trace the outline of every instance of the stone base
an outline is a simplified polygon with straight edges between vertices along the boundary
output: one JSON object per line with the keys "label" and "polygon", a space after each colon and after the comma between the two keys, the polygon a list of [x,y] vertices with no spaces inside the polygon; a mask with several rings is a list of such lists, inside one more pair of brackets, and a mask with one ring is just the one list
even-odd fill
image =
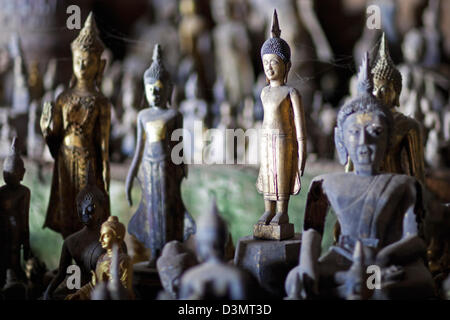
{"label": "stone base", "polygon": [[273,240],[284,240],[292,238],[294,235],[294,225],[290,223],[285,224],[277,225],[271,225],[255,224],[253,234],[254,238],[260,239]]}
{"label": "stone base", "polygon": [[238,242],[234,260],[235,265],[247,270],[255,276],[259,283],[271,296],[270,298],[282,298],[286,296],[284,286],[287,275],[291,269],[298,265],[301,240],[301,234],[297,233],[293,238],[286,240],[264,240],[256,239],[251,236],[243,237]]}
{"label": "stone base", "polygon": [[159,277],[159,275],[156,268],[152,268],[148,266],[149,262],[145,261],[146,262],[140,262],[133,265],[133,289],[135,293],[137,299],[145,300],[152,299],[152,300],[156,298],[159,291],[163,290]]}

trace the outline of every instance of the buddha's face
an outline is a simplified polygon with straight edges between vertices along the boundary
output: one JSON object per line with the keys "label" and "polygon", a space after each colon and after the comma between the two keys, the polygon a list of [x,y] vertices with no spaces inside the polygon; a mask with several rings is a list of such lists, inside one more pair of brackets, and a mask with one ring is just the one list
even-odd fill
{"label": "buddha's face", "polygon": [[73,70],[75,77],[79,80],[91,81],[94,80],[98,72],[100,65],[100,57],[96,54],[94,54],[88,51],[76,50],[73,53]]}
{"label": "buddha's face", "polygon": [[283,82],[285,77],[286,69],[286,65],[284,62],[278,55],[274,54],[264,54],[262,59],[264,71],[266,76],[269,81],[277,80]]}
{"label": "buddha's face", "polygon": [[116,238],[112,230],[110,229],[105,229],[101,234],[100,241],[102,248],[106,250],[111,249]]}
{"label": "buddha's face", "polygon": [[387,124],[383,118],[378,115],[371,112],[358,112],[347,117],[343,125],[343,139],[344,145],[354,165],[356,174],[365,175],[372,175],[377,172],[385,153],[387,146],[388,135]]}
{"label": "buddha's face", "polygon": [[164,107],[166,105],[167,101],[167,91],[168,91],[165,85],[159,80],[155,81],[157,82],[151,83],[146,83],[145,86],[145,91],[147,100],[150,106]]}
{"label": "buddha's face", "polygon": [[94,225],[97,221],[97,216],[96,211],[98,206],[94,200],[91,195],[91,197],[85,197],[85,199],[80,203],[78,207],[79,213],[80,218],[82,223],[87,226]]}
{"label": "buddha's face", "polygon": [[377,79],[374,79],[374,84],[373,95],[387,106],[392,109],[395,105],[395,101],[397,100],[397,94],[394,88],[392,81],[390,81],[385,79],[381,80]]}

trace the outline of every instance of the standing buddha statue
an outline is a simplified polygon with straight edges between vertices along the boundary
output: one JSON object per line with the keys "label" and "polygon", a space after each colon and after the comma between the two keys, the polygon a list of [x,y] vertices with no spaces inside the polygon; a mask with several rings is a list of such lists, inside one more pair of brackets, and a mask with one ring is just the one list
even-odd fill
{"label": "standing buddha statue", "polygon": [[259,192],[264,195],[265,211],[254,227],[254,236],[258,238],[282,240],[294,236],[294,225],[290,224],[287,211],[290,194],[299,194],[301,186],[300,178],[303,174],[306,158],[306,129],[304,112],[300,94],[296,89],[286,85],[289,70],[291,65],[290,48],[286,41],[280,38],[281,33],[278,22],[277,14],[274,10],[272,29],[272,37],[265,41],[261,49],[261,56],[268,85],[261,91],[261,99],[264,111],[264,117],[261,131],[260,158],[260,170],[256,185]]}
{"label": "standing buddha statue", "polygon": [[169,73],[165,68],[162,61],[162,50],[160,45],[156,43],[153,54],[153,61],[150,67],[145,72],[143,77],[146,97],[149,107],[139,111],[137,119],[137,139],[134,157],[126,179],[126,192],[128,203],[132,205],[131,191],[134,179],[137,178],[141,186],[142,196],[139,206],[129,223],[128,228],[129,233],[133,235],[151,251],[149,267],[155,268],[157,259],[166,243],[172,240],[182,241],[184,224],[185,208],[181,196],[181,182],[187,173],[185,163],[175,164],[171,157],[173,149],[178,142],[171,140],[172,132],[183,127],[183,121],[181,113],[167,105],[171,96],[172,86]]}
{"label": "standing buddha statue", "polygon": [[[55,161],[50,198],[46,219],[44,226],[62,234],[64,238],[81,229],[82,225],[77,217],[75,197],[87,185],[86,168],[89,161],[95,174],[97,186],[108,195],[110,177],[109,166],[109,142],[111,115],[110,104],[106,97],[99,90],[105,62],[100,58],[105,47],[99,37],[97,28],[92,13],[90,13],[79,35],[71,44],[73,60],[73,76],[68,88],[59,95],[54,104],[49,102],[45,103],[41,119],[41,128],[44,138]],[[109,215],[109,197],[106,202],[107,207],[106,214],[102,221],[106,220]]]}

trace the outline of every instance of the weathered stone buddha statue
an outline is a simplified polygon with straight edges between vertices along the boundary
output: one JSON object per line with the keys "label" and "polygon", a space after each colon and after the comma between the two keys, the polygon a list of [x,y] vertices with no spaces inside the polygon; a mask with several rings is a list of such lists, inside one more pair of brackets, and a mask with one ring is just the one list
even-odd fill
{"label": "weathered stone buddha statue", "polygon": [[131,258],[123,251],[124,245],[124,239],[126,231],[125,226],[120,222],[116,216],[110,216],[107,221],[102,224],[100,231],[100,239],[99,239],[101,246],[106,252],[99,257],[96,265],[95,272],[92,272],[92,277],[91,281],[82,287],[75,293],[67,296],[65,300],[87,300],[91,299],[91,294],[95,287],[101,283],[110,281],[113,277],[114,268],[113,261],[113,248],[116,247],[118,251],[117,255],[114,259],[118,259],[118,264],[119,270],[117,270],[121,284],[124,288],[128,290],[128,298],[133,298],[134,296],[132,289],[132,271]]}
{"label": "weathered stone buddha statue", "polygon": [[190,268],[198,264],[197,258],[194,252],[189,249],[185,244],[175,240],[174,240],[167,243],[164,247],[161,255],[157,261],[157,268],[159,277],[164,290],[164,291],[159,294],[160,297],[164,297],[167,299],[176,299],[179,297],[179,293],[182,275]]}
{"label": "weathered stone buddha statue", "polygon": [[3,287],[7,269],[11,269],[19,279],[25,280],[25,275],[21,265],[21,254],[23,249],[23,254],[24,260],[30,259],[31,255],[29,239],[29,221],[30,189],[20,183],[26,171],[17,146],[17,139],[14,137],[11,147],[10,155],[5,158],[3,166],[3,175],[5,183],[0,189],[0,273],[0,287]]}
{"label": "weathered stone buddha statue", "polygon": [[172,158],[172,150],[178,142],[171,140],[172,131],[182,128],[183,119],[181,113],[174,109],[168,107],[172,89],[170,77],[163,64],[161,47],[158,43],[154,48],[153,61],[150,68],[146,70],[143,77],[146,96],[149,106],[138,113],[137,122],[137,141],[134,156],[126,180],[126,191],[128,202],[132,205],[131,191],[134,179],[136,176],[141,186],[142,194],[141,201],[137,210],[130,220],[128,227],[128,232],[135,237],[147,247],[151,249],[150,267],[156,267],[156,260],[165,244],[172,240],[183,241],[183,233],[185,209],[181,196],[181,182],[187,173],[187,168],[183,162],[175,164]]}
{"label": "weathered stone buddha statue", "polygon": [[[271,38],[264,43],[261,49],[261,56],[268,85],[262,90],[261,95],[264,111],[264,117],[260,134],[260,170],[256,185],[259,192],[264,195],[265,211],[255,226],[254,236],[258,238],[275,239],[280,240],[289,238],[294,235],[293,224],[289,224],[289,219],[287,210],[290,195],[299,193],[301,186],[300,178],[303,174],[306,158],[306,133],[305,118],[300,94],[296,89],[286,85],[287,78],[291,64],[290,49],[288,44],[281,38],[276,11],[274,12]],[[274,232],[265,226],[270,225],[281,228],[278,232]]]}
{"label": "weathered stone buddha statue", "polygon": [[399,112],[394,109],[399,106],[399,102],[402,85],[402,77],[390,57],[385,37],[383,33],[379,50],[379,56],[375,65],[372,69],[373,79],[373,95],[385,104],[390,110],[392,114],[394,123],[393,128],[393,132],[385,158],[379,170],[386,172],[402,174],[406,174],[417,178],[420,182],[424,183],[424,148],[421,125],[415,120]]}
{"label": "weathered stone buddha statue", "polygon": [[86,169],[89,161],[95,174],[97,187],[105,193],[105,211],[101,212],[103,221],[109,216],[109,199],[108,193],[110,177],[109,166],[109,140],[111,116],[110,104],[106,98],[99,90],[105,61],[100,58],[105,47],[99,37],[98,30],[91,12],[77,38],[71,44],[73,60],[73,76],[69,87],[58,96],[55,103],[45,103],[41,119],[41,130],[52,155],[55,160],[50,199],[44,226],[60,233],[64,238],[81,229],[82,225],[77,216],[75,199],[77,195],[87,184]]}
{"label": "weathered stone buddha statue", "polygon": [[197,256],[202,263],[189,269],[182,275],[179,296],[180,299],[196,300],[242,300],[255,298],[259,287],[255,279],[248,273],[231,264],[227,263],[224,259],[225,251],[225,245],[227,240],[228,234],[226,223],[219,214],[215,201],[213,201],[210,211],[205,213],[198,219],[198,227],[196,235],[196,250]]}
{"label": "weathered stone buddha statue", "polygon": [[89,171],[85,175],[88,181],[86,186],[78,194],[76,198],[76,207],[80,221],[85,226],[80,230],[72,234],[65,239],[61,251],[58,272],[52,280],[44,293],[44,299],[62,299],[68,292],[65,290],[57,293],[53,296],[54,292],[67,276],[68,267],[72,265],[74,260],[76,265],[80,268],[81,278],[80,284],[84,285],[90,281],[91,270],[95,270],[99,257],[105,253],[99,241],[100,235],[100,230],[107,205],[107,198],[103,190],[98,187],[93,169],[88,162]]}
{"label": "weathered stone buddha statue", "polygon": [[[420,236],[421,200],[421,184],[413,177],[401,174],[379,172],[380,165],[385,156],[391,136],[395,133],[394,121],[391,112],[381,101],[372,95],[372,84],[369,74],[368,55],[361,66],[360,87],[366,91],[344,105],[339,111],[335,133],[335,142],[341,164],[345,164],[349,156],[354,165],[354,172],[325,174],[314,178],[309,189],[306,206],[299,266],[290,271],[285,283],[286,291],[290,298],[326,298],[363,299],[428,298],[434,295],[434,287],[432,277],[425,264],[426,245]],[[341,228],[341,233],[338,243],[331,247],[330,251],[321,256],[321,242],[326,215],[330,206],[335,213]],[[380,288],[368,291],[367,280],[368,266],[375,266]]]}

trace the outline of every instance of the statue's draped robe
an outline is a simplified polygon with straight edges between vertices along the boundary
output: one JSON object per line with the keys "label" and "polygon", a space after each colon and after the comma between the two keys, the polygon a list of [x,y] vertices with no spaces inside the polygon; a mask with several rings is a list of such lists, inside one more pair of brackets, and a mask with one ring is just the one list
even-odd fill
{"label": "statue's draped robe", "polygon": [[298,169],[298,145],[295,127],[292,107],[290,98],[286,97],[280,103],[277,107],[267,111],[282,114],[274,121],[281,121],[284,125],[283,130],[275,129],[261,129],[260,138],[260,169],[256,184],[258,192],[263,194],[265,200],[278,201],[288,200],[291,195],[299,194],[301,185]]}
{"label": "statue's draped robe", "polygon": [[[83,226],[78,216],[76,200],[77,195],[87,184],[87,167],[89,162],[92,167],[97,185],[101,190],[105,190],[102,171],[102,155],[97,136],[100,132],[98,117],[100,113],[99,106],[97,99],[107,99],[102,96],[77,97],[73,95],[62,93],[56,106],[55,115],[61,123],[62,127],[60,132],[53,136],[46,137],[50,150],[55,158],[50,197],[44,226],[62,234],[64,238],[80,230]],[[89,147],[84,148],[64,145],[64,136],[74,135],[89,142]],[[109,196],[105,191],[107,210],[104,210],[106,216],[101,218],[103,222],[109,214]]]}
{"label": "statue's draped robe", "polygon": [[[375,255],[382,249],[407,237],[416,235],[421,236],[421,223],[423,216],[423,206],[421,198],[421,187],[417,180],[406,175],[388,174],[380,174],[372,176],[359,176],[353,173],[335,173],[316,177],[312,184],[307,198],[320,196],[316,189],[317,185],[322,185],[321,189],[326,196],[321,202],[327,202],[336,213],[341,229],[341,233],[338,243],[327,253],[320,258],[319,263],[322,288],[328,288],[333,283],[336,272],[349,269],[353,260],[353,254],[356,242],[360,240],[364,246],[372,248]],[[402,266],[405,273],[404,278],[398,285],[398,290],[420,290],[415,293],[425,296],[432,295],[433,282],[421,255],[407,258]],[[309,204],[307,203],[305,222],[305,230],[311,227],[322,233],[326,215],[316,214],[308,210]],[[409,281],[406,286],[402,288],[403,281]],[[413,212],[407,211],[413,207]]]}
{"label": "statue's draped robe", "polygon": [[129,222],[128,229],[129,233],[135,236],[146,248],[150,248],[153,255],[159,255],[166,242],[173,240],[183,241],[183,234],[185,210],[181,195],[181,181],[184,176],[183,164],[175,165],[171,158],[172,146],[178,142],[171,142],[171,133],[177,120],[182,124],[181,114],[177,114],[169,120],[152,120],[142,123],[144,131],[142,138],[146,143],[142,154],[137,176],[142,192],[142,198],[137,210]]}
{"label": "statue's draped robe", "polygon": [[424,166],[424,149],[422,129],[420,125],[417,121],[398,112],[393,112],[394,122],[394,133],[391,137],[389,149],[387,154],[381,166],[380,171],[401,174],[406,174],[417,178],[420,182],[424,183],[425,179]]}

